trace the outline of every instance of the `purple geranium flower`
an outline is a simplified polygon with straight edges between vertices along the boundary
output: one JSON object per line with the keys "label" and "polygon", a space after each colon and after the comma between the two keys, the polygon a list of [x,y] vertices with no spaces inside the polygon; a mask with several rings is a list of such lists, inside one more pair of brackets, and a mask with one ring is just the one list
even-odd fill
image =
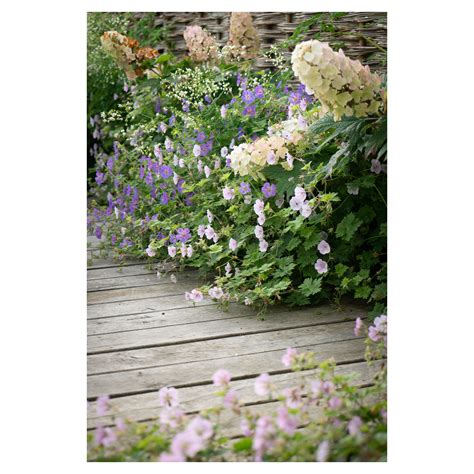
{"label": "purple geranium flower", "polygon": [[99,186],[100,185],[104,183],[103,182],[105,181],[105,174],[97,170],[95,180]]}
{"label": "purple geranium flower", "polygon": [[246,116],[254,117],[256,113],[256,109],[254,105],[252,106],[248,105],[250,106],[246,106],[243,111],[243,115]]}
{"label": "purple geranium flower", "polygon": [[184,243],[184,242],[188,241],[191,237],[191,233],[189,228],[178,228],[176,232],[176,239],[179,241]]}
{"label": "purple geranium flower", "polygon": [[202,143],[204,142],[206,138],[206,134],[204,132],[200,131],[197,135],[196,140],[198,143]]}
{"label": "purple geranium flower", "polygon": [[242,95],[242,101],[247,104],[251,104],[255,100],[255,96],[253,92],[249,90],[245,90]]}
{"label": "purple geranium flower", "polygon": [[260,98],[259,99],[264,97],[264,89],[262,85],[257,85],[254,90],[254,94],[256,98]]}
{"label": "purple geranium flower", "polygon": [[166,191],[162,194],[160,201],[162,203],[160,204],[167,205],[169,201],[169,197]]}
{"label": "purple geranium flower", "polygon": [[100,226],[97,226],[95,230],[95,236],[100,240],[102,236],[102,230]]}
{"label": "purple geranium flower", "polygon": [[159,169],[159,173],[163,179],[167,179],[171,177],[173,173],[173,172],[172,168],[166,165],[162,165]]}
{"label": "purple geranium flower", "polygon": [[268,182],[266,182],[261,189],[265,197],[268,198],[272,197],[276,195],[276,188],[275,184],[271,184]]}
{"label": "purple geranium flower", "polygon": [[243,195],[250,193],[251,191],[250,185],[246,182],[241,182],[239,188],[239,192]]}

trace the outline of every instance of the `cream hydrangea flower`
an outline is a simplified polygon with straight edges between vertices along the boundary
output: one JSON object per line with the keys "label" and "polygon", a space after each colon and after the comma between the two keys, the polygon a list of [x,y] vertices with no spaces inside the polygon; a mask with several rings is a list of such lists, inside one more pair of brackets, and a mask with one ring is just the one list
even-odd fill
{"label": "cream hydrangea flower", "polygon": [[183,34],[189,53],[191,59],[196,62],[214,62],[218,57],[218,47],[216,41],[212,35],[198,25],[191,25],[186,28]]}
{"label": "cream hydrangea flower", "polygon": [[383,107],[384,102],[381,93],[381,77],[377,74],[371,72],[369,66],[364,66],[358,61],[347,58],[342,50],[336,52],[327,44],[316,40],[299,43],[294,50],[291,57],[293,71],[297,77],[306,87],[307,92],[316,96],[322,104],[321,114],[331,113],[335,120],[340,120],[342,116],[353,116],[360,117],[379,113]]}
{"label": "cream hydrangea flower", "polygon": [[256,28],[254,27],[251,14],[247,12],[233,12],[230,19],[229,40],[223,51],[225,59],[229,61],[236,60],[247,60],[256,58],[260,47],[260,40]]}

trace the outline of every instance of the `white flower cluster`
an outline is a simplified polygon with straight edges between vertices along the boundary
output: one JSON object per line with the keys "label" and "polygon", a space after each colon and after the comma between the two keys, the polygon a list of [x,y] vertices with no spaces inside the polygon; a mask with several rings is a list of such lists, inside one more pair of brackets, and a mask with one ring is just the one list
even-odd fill
{"label": "white flower cluster", "polygon": [[371,72],[369,66],[364,66],[358,61],[347,58],[342,50],[336,53],[328,44],[315,40],[299,43],[294,50],[291,57],[293,72],[306,87],[308,93],[313,94],[318,98],[322,106],[322,114],[330,112],[337,121],[343,116],[353,116],[360,117],[379,113],[383,106],[383,100],[381,94],[381,77],[377,74]]}

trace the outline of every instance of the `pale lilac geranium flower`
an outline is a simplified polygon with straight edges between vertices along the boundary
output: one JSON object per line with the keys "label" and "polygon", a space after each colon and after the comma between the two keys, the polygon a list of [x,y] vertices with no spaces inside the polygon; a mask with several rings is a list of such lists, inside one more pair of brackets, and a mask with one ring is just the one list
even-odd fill
{"label": "pale lilac geranium flower", "polygon": [[248,437],[253,435],[253,430],[252,432],[251,426],[248,420],[244,418],[244,419],[241,420],[240,425],[242,433],[244,436]]}
{"label": "pale lilac geranium flower", "polygon": [[210,178],[209,177],[211,174],[211,170],[207,165],[204,167],[204,171],[206,178]]}
{"label": "pale lilac geranium flower", "polygon": [[174,151],[173,150],[173,144],[172,140],[171,140],[167,137],[166,136],[165,143],[165,147],[168,152]]}
{"label": "pale lilac geranium flower", "polygon": [[354,416],[349,422],[347,427],[348,431],[351,436],[356,436],[360,434],[360,429],[363,423],[362,424],[362,419],[358,416]]}
{"label": "pale lilac geranium flower", "polygon": [[229,200],[230,200],[234,199],[235,193],[235,191],[227,186],[223,188],[223,195],[224,199]]}
{"label": "pale lilac geranium flower", "polygon": [[164,407],[174,407],[179,405],[179,399],[177,390],[173,387],[163,387],[158,391],[158,396],[159,406]]}
{"label": "pale lilac geranium flower", "polygon": [[263,225],[265,223],[266,219],[265,214],[263,213],[258,216],[257,221],[259,225]]}
{"label": "pale lilac geranium flower", "polygon": [[263,214],[265,204],[262,200],[258,199],[255,201],[254,208],[254,212],[258,215],[260,215],[262,212]]}
{"label": "pale lilac geranium flower", "polygon": [[293,348],[289,347],[291,348],[287,348],[286,352],[283,356],[281,360],[284,366],[289,367],[294,363],[298,354],[297,350]]}
{"label": "pale lilac geranium flower", "polygon": [[296,431],[299,422],[297,417],[289,414],[287,407],[280,407],[278,410],[277,420],[277,424],[280,429],[289,435],[293,435]]}
{"label": "pale lilac geranium flower", "polygon": [[231,238],[229,242],[229,248],[233,251],[235,251],[237,248],[238,244],[236,240],[232,238]]}
{"label": "pale lilac geranium flower", "polygon": [[186,253],[188,258],[192,257],[193,253],[193,247],[190,245],[189,245],[186,250]]}
{"label": "pale lilac geranium flower", "polygon": [[238,408],[239,404],[237,393],[235,389],[230,389],[225,395],[223,400],[223,404],[226,408],[234,410]]}
{"label": "pale lilac geranium flower", "polygon": [[375,159],[371,160],[371,166],[370,171],[376,174],[379,174],[382,170],[382,166],[379,160]]}
{"label": "pale lilac geranium flower", "polygon": [[175,257],[176,255],[177,250],[175,246],[168,246],[168,253],[170,257]]}
{"label": "pale lilac geranium flower", "polygon": [[316,271],[320,274],[326,273],[328,271],[328,267],[327,262],[326,262],[321,259],[317,259],[315,266]]}
{"label": "pale lilac geranium flower", "polygon": [[329,244],[324,240],[322,240],[318,245],[318,251],[323,255],[330,253],[330,249],[331,251]]}
{"label": "pale lilac geranium flower", "polygon": [[293,168],[293,164],[294,160],[293,156],[291,154],[287,153],[286,156],[286,160],[291,170]]}
{"label": "pale lilac geranium flower", "polygon": [[192,431],[186,431],[177,434],[173,439],[171,443],[171,450],[172,454],[186,457],[186,458],[195,456],[198,452],[204,448],[203,440],[199,437]]}
{"label": "pale lilac geranium flower", "polygon": [[212,287],[209,291],[209,296],[214,299],[218,299],[222,298],[223,294],[223,290],[221,288],[217,287]]}
{"label": "pale lilac geranium flower", "polygon": [[98,417],[99,416],[105,416],[108,410],[109,396],[107,395],[100,395],[97,399],[97,403],[96,408]]}
{"label": "pale lilac geranium flower", "polygon": [[212,437],[213,432],[213,428],[212,424],[209,420],[205,419],[200,416],[197,416],[190,422],[186,430],[186,431],[190,431],[200,438],[206,440]]}
{"label": "pale lilac geranium flower", "polygon": [[306,200],[307,194],[306,196],[306,191],[301,186],[297,186],[294,191],[294,195],[298,201],[303,202]]}
{"label": "pale lilac geranium flower", "polygon": [[162,145],[158,144],[154,146],[154,153],[157,158],[163,158],[162,149],[161,151],[161,146]]}
{"label": "pale lilac geranium flower", "polygon": [[358,317],[355,322],[354,331],[355,336],[359,336],[360,334],[361,328],[362,330],[363,325],[362,321],[360,317]]}
{"label": "pale lilac geranium flower", "polygon": [[179,159],[178,165],[180,168],[184,168],[185,167],[185,163],[184,159]]}
{"label": "pale lilac geranium flower", "polygon": [[232,267],[230,263],[229,262],[225,265],[224,269],[225,267],[225,273],[227,277],[231,276],[232,272]]}
{"label": "pale lilac geranium flower", "polygon": [[200,145],[195,144],[193,148],[193,154],[195,157],[199,157],[201,153],[201,149]]}
{"label": "pale lilac geranium flower", "polygon": [[374,319],[374,325],[370,326],[368,330],[368,336],[372,341],[377,342],[382,339],[386,342],[387,340],[387,315],[380,315]]}
{"label": "pale lilac geranium flower", "polygon": [[223,148],[222,146],[220,153],[223,158],[227,156],[228,154],[228,148],[224,146]]}
{"label": "pale lilac geranium flower", "polygon": [[299,388],[295,387],[291,388],[288,388],[283,391],[283,394],[286,400],[286,404],[288,408],[300,408],[300,407],[302,403],[302,397]]}
{"label": "pale lilac geranium flower", "polygon": [[213,228],[209,225],[205,228],[205,232],[204,232],[207,239],[210,240],[214,238],[215,234],[215,232]]}
{"label": "pale lilac geranium flower", "polygon": [[199,237],[201,238],[205,235],[205,231],[206,229],[204,225],[202,224],[198,226],[198,230],[197,232]]}
{"label": "pale lilac geranium flower", "polygon": [[255,383],[255,392],[256,394],[261,396],[265,396],[269,395],[271,387],[270,378],[269,374],[268,373],[264,373],[262,374],[256,378]]}
{"label": "pale lilac geranium flower", "polygon": [[212,223],[214,218],[214,217],[213,213],[209,210],[207,210],[206,215],[207,213],[207,218],[209,223]]}
{"label": "pale lilac geranium flower", "polygon": [[328,402],[328,406],[332,409],[337,409],[341,407],[342,405],[342,401],[339,397],[335,396],[334,396],[330,398]]}
{"label": "pale lilac geranium flower", "polygon": [[184,420],[184,415],[185,417],[184,411],[177,407],[165,407],[161,410],[159,418],[162,425],[168,426],[172,428],[175,428],[182,424]]}
{"label": "pale lilac geranium flower", "polygon": [[306,218],[310,216],[312,212],[312,208],[311,207],[308,203],[303,203],[303,204],[300,211],[301,215]]}
{"label": "pale lilac geranium flower", "polygon": [[270,165],[275,165],[277,162],[275,152],[272,150],[268,153],[267,158],[267,163]]}
{"label": "pale lilac geranium flower", "polygon": [[317,462],[325,462],[328,460],[330,453],[330,445],[329,441],[325,440],[319,444],[319,445],[316,452],[316,456],[315,457]]}
{"label": "pale lilac geranium flower", "polygon": [[203,300],[203,296],[202,292],[197,289],[194,289],[190,291],[192,292],[186,292],[185,295],[186,299],[194,302],[197,303],[201,302]]}
{"label": "pale lilac geranium flower", "polygon": [[231,380],[231,373],[228,371],[224,369],[218,369],[214,374],[212,380],[213,380],[213,384],[218,387],[224,387],[228,385]]}
{"label": "pale lilac geranium flower", "polygon": [[156,255],[156,251],[151,248],[148,246],[145,251],[146,251],[147,255],[150,257],[154,257]]}
{"label": "pale lilac geranium flower", "polygon": [[258,239],[262,239],[264,235],[263,227],[259,226],[261,225],[256,225],[254,229],[254,233],[255,235]]}
{"label": "pale lilac geranium flower", "polygon": [[259,242],[259,248],[260,252],[266,252],[268,248],[268,242],[266,240],[262,239]]}
{"label": "pale lilac geranium flower", "polygon": [[185,457],[181,455],[177,454],[169,453],[161,453],[159,459],[160,462],[185,462]]}
{"label": "pale lilac geranium flower", "polygon": [[290,200],[289,205],[290,203],[290,208],[294,211],[301,211],[303,204],[304,203],[295,197],[292,197]]}

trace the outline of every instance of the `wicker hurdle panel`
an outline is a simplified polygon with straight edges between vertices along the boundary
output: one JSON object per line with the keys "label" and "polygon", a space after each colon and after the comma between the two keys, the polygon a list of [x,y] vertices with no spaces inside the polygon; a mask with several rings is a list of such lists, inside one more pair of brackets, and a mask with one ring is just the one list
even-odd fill
{"label": "wicker hurdle panel", "polygon": [[[310,39],[318,35],[321,41],[327,41],[334,48],[342,47],[346,55],[354,59],[360,59],[363,64],[367,64],[374,70],[385,71],[384,55],[380,48],[387,49],[387,16],[385,12],[350,12],[337,19],[331,21],[335,31],[321,31],[319,24],[313,25],[304,36],[304,40]],[[169,33],[166,44],[157,45],[160,51],[170,51],[179,56],[186,55],[186,47],[183,37],[184,28],[189,25],[196,24],[208,30],[216,39],[219,44],[223,45],[227,42],[230,17],[230,12],[160,12],[156,14],[155,27],[168,26]],[[305,12],[260,12],[252,14],[254,24],[260,36],[262,49],[266,49],[288,39],[301,22],[311,17],[315,13]],[[270,68],[272,64],[263,58],[259,58],[256,63],[257,68]],[[289,58],[291,51],[283,53]]]}

